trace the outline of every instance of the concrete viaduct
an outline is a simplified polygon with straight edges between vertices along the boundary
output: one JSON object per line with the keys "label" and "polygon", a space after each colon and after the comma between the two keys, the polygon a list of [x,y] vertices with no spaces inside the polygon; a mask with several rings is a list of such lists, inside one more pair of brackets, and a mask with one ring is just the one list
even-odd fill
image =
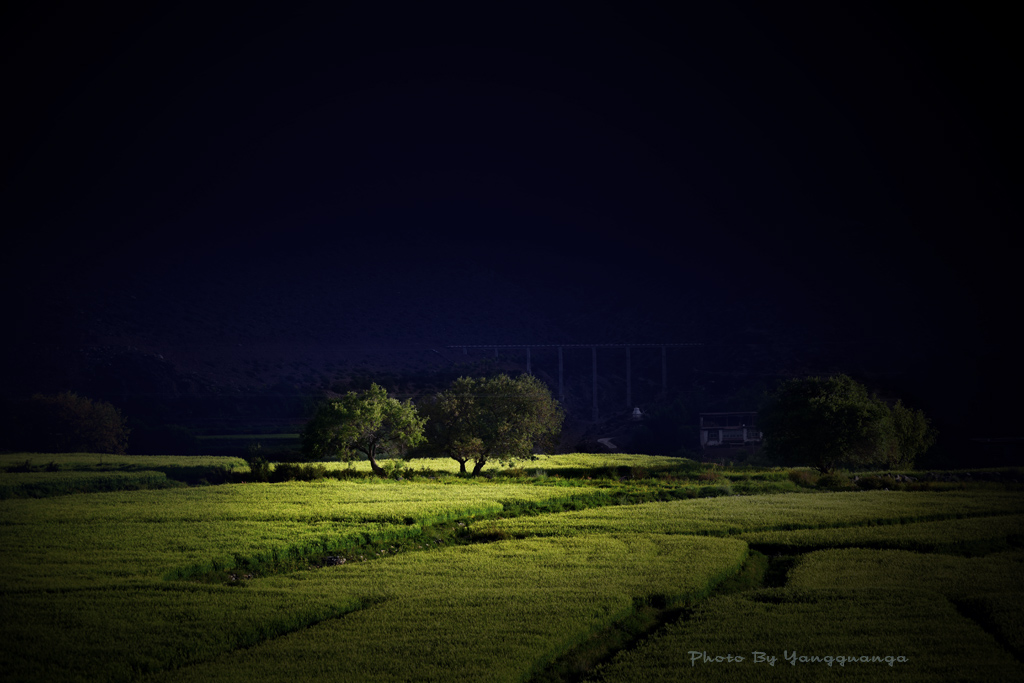
{"label": "concrete viaduct", "polygon": [[563,359],[563,348],[590,348],[592,356],[593,398],[593,421],[598,422],[597,348],[624,348],[626,352],[626,400],[627,408],[632,407],[631,362],[630,349],[635,348],[660,348],[662,361],[662,393],[667,392],[667,360],[666,349],[670,347],[694,347],[703,345],[699,343],[630,344],[487,344],[449,345],[448,349],[461,349],[464,355],[468,354],[468,349],[493,349],[496,358],[500,349],[526,349],[527,373],[532,374],[531,359],[531,348],[558,348],[558,399],[564,402]]}

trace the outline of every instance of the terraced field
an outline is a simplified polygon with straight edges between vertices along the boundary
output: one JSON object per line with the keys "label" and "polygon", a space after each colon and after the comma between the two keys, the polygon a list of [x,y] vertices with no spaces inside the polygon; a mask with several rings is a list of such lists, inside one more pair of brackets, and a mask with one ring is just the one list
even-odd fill
{"label": "terraced field", "polygon": [[[725,495],[719,486],[700,468],[636,456],[610,464],[601,457],[573,455],[557,465],[572,481],[543,472],[475,479],[406,472],[402,480],[352,479],[75,493],[0,501],[0,538],[4,560],[0,581],[0,665],[5,681],[288,681],[300,679],[349,681],[772,680],[1017,680],[1024,678],[1024,551],[1024,506],[1018,484],[983,484],[942,491],[850,491]],[[99,464],[99,455],[56,458],[56,472],[6,472],[0,478],[65,476],[74,471],[113,476],[219,463],[162,462],[141,457]],[[743,472],[748,481],[788,482],[783,471]],[[626,479],[622,467],[663,478]],[[17,467],[27,458],[5,456],[0,466]]]}

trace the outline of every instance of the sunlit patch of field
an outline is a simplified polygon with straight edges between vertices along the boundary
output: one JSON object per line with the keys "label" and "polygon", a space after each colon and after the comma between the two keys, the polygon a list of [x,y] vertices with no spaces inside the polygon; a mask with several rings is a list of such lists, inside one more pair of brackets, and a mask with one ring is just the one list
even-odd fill
{"label": "sunlit patch of field", "polygon": [[540,455],[538,460],[528,463],[528,467],[537,467],[553,473],[563,470],[631,467],[642,468],[651,471],[700,468],[699,464],[694,461],[683,458],[664,456],[619,453],[599,454],[573,453],[573,454]]}
{"label": "sunlit patch of field", "polygon": [[846,492],[824,492],[806,495],[778,494],[750,497],[732,496],[652,503],[629,507],[594,508],[535,518],[518,518],[495,522],[494,526],[511,535],[569,535],[617,532],[705,534],[726,535],[799,529],[824,529],[878,525],[896,525],[912,522],[975,516],[1008,515],[1020,513],[1024,502],[1016,491],[964,491],[907,493],[883,491]]}
{"label": "sunlit patch of field", "polygon": [[193,573],[232,568],[244,558],[256,560],[274,553],[293,555],[305,546],[339,549],[368,537],[397,538],[417,533],[420,525],[503,511],[502,499],[540,501],[567,495],[551,489],[485,482],[455,483],[325,480],[274,484],[241,484],[168,490],[101,493],[59,497],[41,501],[23,499],[0,501],[0,536],[5,552],[5,570],[0,577],[0,589],[100,584],[128,573],[132,577],[160,576],[175,570]]}

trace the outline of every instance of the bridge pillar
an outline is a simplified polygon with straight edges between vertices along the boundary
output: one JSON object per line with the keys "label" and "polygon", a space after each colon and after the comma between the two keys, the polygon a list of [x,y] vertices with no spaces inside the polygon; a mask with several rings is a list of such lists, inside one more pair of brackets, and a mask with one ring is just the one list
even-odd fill
{"label": "bridge pillar", "polygon": [[627,409],[632,408],[631,387],[631,364],[630,347],[626,345],[626,397]]}
{"label": "bridge pillar", "polygon": [[667,366],[666,347],[662,345],[661,349],[662,361],[662,392],[663,396],[667,395]]}
{"label": "bridge pillar", "polygon": [[563,351],[562,347],[558,347],[558,385],[559,401],[563,403],[565,399],[564,394],[563,371]]}

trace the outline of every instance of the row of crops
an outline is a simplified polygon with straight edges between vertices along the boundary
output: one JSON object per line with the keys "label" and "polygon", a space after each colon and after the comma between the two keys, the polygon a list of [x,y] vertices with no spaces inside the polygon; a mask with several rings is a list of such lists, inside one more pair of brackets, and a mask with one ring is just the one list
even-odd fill
{"label": "row of crops", "polygon": [[[543,478],[468,480],[451,477],[240,484],[94,493],[0,500],[0,542],[4,556],[0,585],[0,667],[6,680],[100,681],[279,681],[300,678],[348,681],[556,681],[550,668],[645,609],[687,610],[645,641],[626,647],[588,675],[594,680],[824,680],[841,672],[859,680],[1009,680],[1022,678],[1024,570],[1024,502],[1015,486],[984,485],[939,492],[862,491],[710,497],[629,504],[614,489],[635,490],[635,483],[578,479],[573,486],[552,485]],[[752,562],[758,550],[790,557],[791,569],[780,585],[724,594],[714,592]],[[667,471],[666,464],[636,456],[628,463],[573,456],[580,471],[625,467]],[[79,455],[60,462],[53,476],[94,468],[96,456]],[[156,461],[138,458],[118,465],[130,471]],[[764,472],[764,480],[785,479],[786,472]]]}

